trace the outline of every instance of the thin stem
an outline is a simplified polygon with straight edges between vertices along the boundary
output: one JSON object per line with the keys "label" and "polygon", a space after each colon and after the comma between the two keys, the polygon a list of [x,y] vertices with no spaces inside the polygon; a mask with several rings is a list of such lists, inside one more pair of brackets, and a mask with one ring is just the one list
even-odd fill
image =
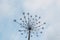
{"label": "thin stem", "polygon": [[40,27],[45,24],[47,23],[44,23],[40,25],[35,27],[36,28]]}
{"label": "thin stem", "polygon": [[[16,23],[20,25],[19,21],[18,23],[17,21]],[[23,26],[21,27],[28,28],[24,26]]]}
{"label": "thin stem", "polygon": [[[33,24],[33,26],[36,26],[36,23],[39,22],[40,17],[37,19],[37,17],[36,18],[35,17],[33,21],[34,23],[32,23]],[[35,23],[35,24],[34,24]]]}
{"label": "thin stem", "polygon": [[28,40],[30,40],[30,35],[31,31],[29,30],[28,36]]}
{"label": "thin stem", "polygon": [[25,15],[24,14],[24,19],[26,24],[27,24],[27,20]]}

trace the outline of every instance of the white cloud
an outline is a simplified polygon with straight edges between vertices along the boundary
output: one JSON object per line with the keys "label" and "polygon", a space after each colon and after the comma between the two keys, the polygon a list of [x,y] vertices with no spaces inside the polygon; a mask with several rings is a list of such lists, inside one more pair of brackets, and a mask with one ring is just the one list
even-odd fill
{"label": "white cloud", "polygon": [[20,38],[19,34],[21,33],[12,33],[10,37],[10,40],[19,40]]}
{"label": "white cloud", "polygon": [[43,7],[48,6],[53,3],[53,0],[26,0],[23,5],[25,9],[32,10],[34,10],[35,12],[35,10]]}
{"label": "white cloud", "polygon": [[59,26],[60,23],[56,23],[56,24],[49,26],[46,30],[46,34],[45,32],[44,38],[47,40],[60,40],[60,24]]}
{"label": "white cloud", "polygon": [[[46,15],[44,16],[45,19],[44,20],[48,21],[48,23],[51,23],[52,25],[48,27],[48,29],[47,29],[45,36],[47,36],[47,40],[60,40],[60,26],[59,27],[60,23],[57,23],[57,25],[54,20],[55,20],[55,18],[53,18],[54,15],[57,15],[57,16],[60,15],[60,14],[58,14],[56,13],[56,14],[54,14],[56,11],[53,11],[53,9],[52,8],[48,10],[48,12],[46,12],[46,14],[43,14],[43,15]],[[26,9],[30,11],[32,10],[32,11],[35,11],[40,8],[43,9],[42,12],[43,12],[44,9],[47,9],[47,8],[49,5],[52,5],[54,0],[27,0],[22,4],[24,6],[22,7],[23,9],[26,10]],[[11,15],[15,15],[13,13],[10,13],[12,7],[13,8],[14,7],[8,4],[8,0],[3,0],[3,3],[2,4],[0,4],[0,17],[2,14],[3,16],[7,16],[8,15],[8,16],[10,15],[12,17]],[[17,35],[14,33],[11,35],[11,40],[18,40],[17,37],[19,38],[19,35]],[[59,6],[60,6],[60,0],[57,0],[56,5],[60,8]],[[57,17],[58,18],[58,20],[60,20],[59,18]],[[0,30],[1,31],[2,29]],[[38,10],[39,11],[39,10]],[[58,10],[59,11],[59,10]],[[13,12],[14,12],[14,11]],[[59,16],[60,17],[60,16]],[[57,19],[56,20],[57,20]],[[57,22],[57,21],[56,21]],[[60,21],[59,21],[60,22]],[[48,24],[47,24],[48,25]]]}
{"label": "white cloud", "polygon": [[[8,16],[12,16],[14,11],[12,10],[14,10],[13,6],[8,3],[10,1],[6,0],[2,0],[2,3],[0,5],[0,17],[3,16],[4,17]],[[13,11],[13,12],[12,13],[12,11]]]}

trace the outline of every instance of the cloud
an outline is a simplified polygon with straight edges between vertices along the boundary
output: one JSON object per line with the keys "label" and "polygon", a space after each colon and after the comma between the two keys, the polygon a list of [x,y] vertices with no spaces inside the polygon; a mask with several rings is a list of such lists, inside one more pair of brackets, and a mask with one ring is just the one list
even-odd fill
{"label": "cloud", "polygon": [[41,8],[42,8],[46,6],[48,6],[53,3],[53,0],[26,0],[23,5],[25,9],[32,10],[36,11],[34,10]]}
{"label": "cloud", "polygon": [[45,36],[47,36],[47,40],[60,40],[60,31],[59,33],[60,29],[59,30],[60,26],[59,28],[60,24],[59,26],[60,23],[59,23],[49,26],[46,32]]}
{"label": "cloud", "polygon": [[[17,16],[15,14],[16,11],[18,10],[19,11],[18,14],[22,10],[32,11],[31,15],[33,13],[34,10],[35,12],[38,11],[36,14],[38,13],[38,16],[39,14],[42,14],[43,18],[46,18],[42,20],[44,20],[49,23],[47,25],[50,24],[50,25],[48,26],[48,28],[46,28],[46,34],[45,34],[45,37],[47,40],[60,40],[60,32],[59,31],[60,31],[60,19],[59,18],[60,16],[59,15],[60,15],[59,7],[60,8],[60,0],[57,0],[57,1],[54,0],[26,0],[24,2],[22,2],[22,4],[21,3],[18,3],[18,0],[17,0],[17,2],[15,1],[14,2],[16,2],[17,4],[11,3],[12,1],[10,1],[11,4],[9,5],[8,0],[2,0],[0,4],[0,17],[1,18],[0,21],[1,23],[0,23],[0,31],[2,31],[3,29],[6,29],[7,30],[5,27],[5,26],[3,27],[4,24],[6,24],[7,21],[4,23],[4,20],[10,18],[10,17],[12,18],[12,16]],[[19,38],[19,34],[18,35],[16,33],[12,33],[11,36],[9,35],[11,39],[10,40],[18,40],[17,37]],[[17,6],[18,9],[16,10],[13,5]],[[11,25],[8,22],[7,25],[11,26],[12,27],[13,24]],[[21,9],[19,10],[20,4],[21,4],[22,7],[21,7]],[[53,5],[54,4],[54,2],[56,2],[56,5],[55,6]],[[40,9],[41,7],[42,11],[38,10],[38,9]],[[44,13],[41,13],[41,12],[44,12]],[[14,26],[14,28],[16,27]],[[43,40],[45,40],[44,38]],[[19,17],[20,17],[20,14]],[[6,32],[3,32],[6,33]],[[56,6],[58,6],[56,7]],[[56,16],[56,15],[58,15]],[[11,22],[11,23],[13,23]],[[8,28],[8,29],[10,29]],[[3,36],[4,36],[5,34]],[[12,5],[13,4],[13,5]],[[18,5],[17,5],[18,4]],[[58,7],[58,8],[57,8]],[[56,10],[57,9],[57,10]],[[58,11],[58,12],[57,12]],[[58,14],[59,13],[59,14]],[[34,15],[34,14],[33,14]],[[2,21],[2,22],[1,22]],[[3,23],[2,22],[3,22]],[[59,22],[59,23],[58,22]],[[2,25],[1,25],[2,24]],[[11,33],[11,32],[10,33]],[[8,33],[9,34],[9,33]],[[7,34],[6,34],[7,35]]]}

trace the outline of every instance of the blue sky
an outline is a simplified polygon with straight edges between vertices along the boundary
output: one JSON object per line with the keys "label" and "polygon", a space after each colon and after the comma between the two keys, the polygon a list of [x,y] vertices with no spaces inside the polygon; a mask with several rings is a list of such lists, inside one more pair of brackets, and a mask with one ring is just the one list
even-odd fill
{"label": "blue sky", "polygon": [[[41,22],[42,21],[46,21],[47,25],[46,23],[46,27],[42,36],[38,38],[40,40],[40,39],[43,40],[60,40],[60,0],[0,0],[0,40],[25,40],[25,38],[22,36],[20,34],[17,30],[19,29],[19,25],[13,22],[13,19],[17,19],[18,20],[21,16],[22,18],[22,13],[25,12],[27,13],[28,11],[31,15],[35,15],[36,14],[41,16],[42,18]],[[36,40],[38,39],[36,38],[31,38],[31,40]],[[22,39],[22,37],[23,37],[23,38]],[[27,40],[28,39],[26,39],[26,40]]]}

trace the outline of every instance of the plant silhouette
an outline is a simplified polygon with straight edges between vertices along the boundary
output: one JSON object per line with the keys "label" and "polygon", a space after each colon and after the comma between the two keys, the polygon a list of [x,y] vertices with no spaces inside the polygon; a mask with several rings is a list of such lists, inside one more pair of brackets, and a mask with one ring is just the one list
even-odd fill
{"label": "plant silhouette", "polygon": [[[18,23],[22,28],[25,28],[23,30],[19,29],[18,31],[20,32],[25,31],[23,32],[27,32],[27,34],[29,34],[24,37],[29,39],[27,40],[29,40],[31,39],[29,38],[34,36],[30,34],[32,33],[33,34],[36,34],[37,38],[39,36],[38,33],[41,28],[43,31],[44,27],[41,26],[47,23],[45,22],[44,21],[41,25],[41,20],[40,22],[41,17],[37,15],[36,14],[33,18],[33,15],[28,14],[30,13],[24,13],[23,11],[22,15],[23,13],[23,17],[19,19],[22,23],[20,23],[15,19],[14,18],[14,22]],[[40,31],[40,35],[41,34],[44,32]],[[21,33],[22,36],[24,33]],[[38,31],[38,32],[35,31],[39,30]]]}

